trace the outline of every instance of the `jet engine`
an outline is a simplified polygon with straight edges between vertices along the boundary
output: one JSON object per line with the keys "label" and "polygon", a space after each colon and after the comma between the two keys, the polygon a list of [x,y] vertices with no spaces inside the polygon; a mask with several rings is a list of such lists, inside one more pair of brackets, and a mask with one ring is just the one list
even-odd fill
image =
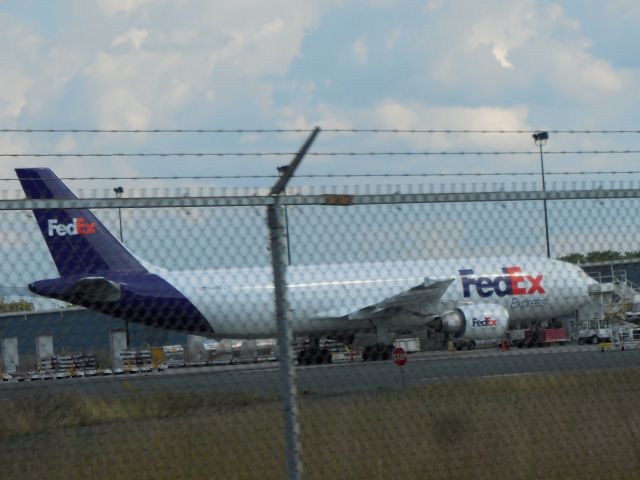
{"label": "jet engine", "polygon": [[445,313],[440,317],[436,318],[434,324],[437,331],[441,331],[449,334],[455,337],[461,337],[476,340],[496,339],[504,335],[507,331],[509,323],[509,315],[507,310],[503,306],[496,304],[473,304],[459,306],[452,311]]}

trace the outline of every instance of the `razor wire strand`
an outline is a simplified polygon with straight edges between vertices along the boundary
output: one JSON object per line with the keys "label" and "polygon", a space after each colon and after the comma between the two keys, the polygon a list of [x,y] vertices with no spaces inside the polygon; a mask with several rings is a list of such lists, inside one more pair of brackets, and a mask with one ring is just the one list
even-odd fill
{"label": "razor wire strand", "polygon": [[[310,179],[319,178],[411,178],[438,177],[462,177],[527,176],[540,175],[540,172],[445,172],[441,173],[419,172],[415,173],[369,173],[335,174],[328,173],[308,174],[298,174],[295,178],[306,178]],[[82,177],[59,177],[63,180],[76,181],[132,180],[214,180],[237,179],[268,179],[279,178],[277,174],[262,175],[258,174],[240,174],[236,175],[171,175],[139,176],[104,176]],[[614,170],[610,171],[569,171],[545,172],[545,176],[594,175],[625,175],[640,174],[640,170]],[[17,178],[0,178],[0,181],[16,181]]]}
{"label": "razor wire strand", "polygon": [[[351,133],[396,134],[530,134],[544,131],[555,134],[640,134],[640,130],[628,129],[394,129],[358,128],[349,129],[345,128],[322,128],[323,133]],[[211,133],[222,134],[240,134],[251,133],[255,134],[272,133],[309,133],[314,129],[252,129],[248,128],[224,129],[195,128],[175,129],[109,129],[75,128],[62,129],[54,128],[18,128],[12,129],[0,129],[0,133],[23,133],[27,134],[46,133],[84,133],[107,134],[207,134]]]}
{"label": "razor wire strand", "polygon": [[[97,158],[112,157],[202,157],[269,157],[294,156],[296,152],[276,151],[278,152],[122,152],[100,153],[96,152],[84,153],[0,153],[0,158],[82,158],[93,157]],[[367,152],[355,151],[329,151],[325,152],[308,152],[306,155],[320,157],[335,157],[339,156],[358,157],[405,156],[479,156],[540,155],[540,151],[371,151]],[[618,155],[639,154],[640,150],[629,149],[619,150],[608,149],[610,150],[552,150],[544,151],[544,155],[591,155],[614,154]]]}

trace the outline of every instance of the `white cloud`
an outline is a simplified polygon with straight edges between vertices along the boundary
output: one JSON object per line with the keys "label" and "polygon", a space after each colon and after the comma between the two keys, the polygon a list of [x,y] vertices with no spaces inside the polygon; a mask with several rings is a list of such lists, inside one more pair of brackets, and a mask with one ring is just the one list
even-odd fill
{"label": "white cloud", "polygon": [[[476,107],[454,106],[435,106],[417,102],[404,102],[393,99],[388,99],[370,106],[357,109],[333,104],[318,104],[303,113],[294,108],[281,109],[278,116],[284,120],[278,126],[282,128],[292,128],[309,129],[319,125],[326,129],[347,129],[367,127],[384,129],[413,130],[433,129],[440,130],[452,129],[485,130],[528,130],[532,127],[528,124],[529,108],[523,105],[509,107],[489,106]],[[391,133],[373,136],[353,138],[353,142],[348,149],[356,151],[389,150],[397,149],[435,151],[448,150],[501,150],[505,149],[526,150],[533,145],[529,135],[506,135],[462,134],[456,135],[441,133],[420,134],[402,133]],[[336,138],[336,134],[324,133],[319,141],[327,141],[329,145],[332,138]],[[315,158],[311,160],[315,164],[334,162],[333,159]],[[506,156],[504,159],[491,160],[492,164],[500,165],[512,160]],[[463,163],[458,162],[457,167],[464,167]],[[342,134],[343,139],[349,135]]]}
{"label": "white cloud", "polygon": [[2,87],[0,90],[0,119],[11,120],[17,118],[20,114],[27,101],[27,94],[30,88],[33,84],[33,80],[27,77],[23,73],[16,71],[4,71],[2,77]]}
{"label": "white cloud", "polygon": [[[427,105],[417,102],[405,103],[394,100],[387,100],[374,107],[370,115],[375,120],[375,124],[381,128],[406,130],[432,128],[442,130],[450,129],[463,130],[526,130],[531,128],[527,122],[529,111],[526,106],[520,105],[511,107],[485,106],[480,107],[448,106],[444,107]],[[492,147],[509,148],[520,144],[518,138],[483,135],[459,137],[443,134],[434,134],[421,136],[408,134],[404,137],[416,147],[445,149],[455,147]]]}
{"label": "white cloud", "polygon": [[473,4],[462,22],[470,24],[469,33],[464,35],[467,51],[472,51],[484,45],[488,45],[495,49],[497,48],[506,54],[509,50],[527,45],[531,40],[539,34],[538,22],[542,20],[538,16],[536,3],[530,0],[512,1],[506,7],[503,3]]}
{"label": "white cloud", "polygon": [[385,42],[385,50],[388,52],[392,50],[396,47],[397,43],[401,36],[401,29],[397,28],[388,36]]}
{"label": "white cloud", "polygon": [[492,48],[492,53],[495,58],[500,64],[503,67],[507,69],[514,69],[513,65],[508,61],[507,56],[508,51],[504,48],[500,46],[496,45]]}
{"label": "white cloud", "polygon": [[[602,102],[605,95],[614,100],[631,89],[635,75],[615,66],[605,58],[596,55],[591,51],[594,41],[583,32],[580,22],[561,6],[553,4],[545,6],[533,0],[515,0],[507,4],[499,1],[476,2],[464,1],[449,4],[440,13],[443,23],[456,26],[450,32],[442,30],[440,43],[448,45],[428,58],[427,79],[437,82],[449,92],[472,92],[476,99],[486,98],[499,99],[507,92],[517,95],[519,90],[525,93],[546,89],[545,98],[550,95],[574,104]],[[531,98],[531,103],[538,103],[536,98]]]}
{"label": "white cloud", "polygon": [[116,87],[109,90],[96,99],[96,109],[101,118],[99,128],[110,129],[126,128],[131,129],[145,129],[150,128],[151,112],[144,102],[139,100],[138,96],[134,92],[129,89]]}
{"label": "white cloud", "polygon": [[444,2],[441,0],[429,0],[425,5],[422,10],[424,14],[429,14],[436,11],[441,9],[443,6]]}
{"label": "white cloud", "polygon": [[65,135],[57,142],[56,151],[60,153],[71,153],[77,151],[78,147],[78,143],[77,139],[73,136],[69,134]]}
{"label": "white cloud", "polygon": [[152,0],[98,0],[98,5],[101,10],[105,13],[109,15],[113,15],[119,13],[131,14],[145,4],[150,3]]}
{"label": "white cloud", "polygon": [[616,70],[606,61],[596,58],[579,48],[563,47],[549,53],[546,67],[550,80],[554,87],[570,98],[580,101],[590,101],[597,100],[604,94],[610,94],[621,93],[630,87],[630,77],[625,71]]}
{"label": "white cloud", "polygon": [[134,49],[139,49],[146,38],[148,37],[149,33],[148,31],[140,29],[132,29],[123,34],[119,35],[114,38],[112,45],[114,47],[124,44],[130,43]]}
{"label": "white cloud", "polygon": [[285,25],[282,19],[278,17],[271,21],[263,25],[255,34],[255,39],[264,39],[276,35],[284,30]]}
{"label": "white cloud", "polygon": [[354,57],[358,63],[362,65],[366,63],[368,59],[368,48],[364,38],[361,37],[355,41],[352,45],[352,52]]}
{"label": "white cloud", "polygon": [[272,102],[268,76],[283,76],[300,53],[300,45],[307,28],[317,20],[319,9],[312,5],[281,1],[281,8],[271,8],[259,2],[247,1],[240,3],[195,3],[189,10],[173,4],[173,11],[150,2],[145,7],[143,16],[135,9],[142,4],[125,2],[117,8],[130,13],[131,22],[118,22],[108,26],[107,30],[115,30],[108,50],[94,44],[82,72],[89,91],[95,93],[95,100],[89,108],[97,117],[96,124],[106,127],[142,128],[152,123],[166,125],[183,109],[191,106],[201,111],[207,104],[212,108],[230,101],[235,94],[245,102],[254,101],[257,108],[270,110]]}

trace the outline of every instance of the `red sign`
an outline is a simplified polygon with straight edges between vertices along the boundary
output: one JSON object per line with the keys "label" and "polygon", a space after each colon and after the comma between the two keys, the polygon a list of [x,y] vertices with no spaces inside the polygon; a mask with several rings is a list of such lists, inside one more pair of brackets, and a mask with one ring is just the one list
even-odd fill
{"label": "red sign", "polygon": [[399,347],[395,348],[392,354],[392,357],[395,364],[401,367],[405,365],[407,362],[407,355],[404,349]]}

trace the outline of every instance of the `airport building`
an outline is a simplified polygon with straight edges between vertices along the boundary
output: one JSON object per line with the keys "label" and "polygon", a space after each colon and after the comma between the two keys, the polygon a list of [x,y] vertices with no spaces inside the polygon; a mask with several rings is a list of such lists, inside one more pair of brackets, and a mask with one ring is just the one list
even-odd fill
{"label": "airport building", "polygon": [[[37,338],[43,336],[52,336],[56,352],[65,352],[76,353],[108,350],[110,346],[110,331],[115,330],[123,330],[127,327],[124,321],[96,312],[80,308],[73,307],[58,310],[38,311],[19,313],[9,313],[0,315],[0,338],[17,338],[19,354],[35,354]],[[187,334],[181,332],[149,327],[141,324],[129,323],[129,344],[131,348],[138,349],[164,345],[187,344]]]}

